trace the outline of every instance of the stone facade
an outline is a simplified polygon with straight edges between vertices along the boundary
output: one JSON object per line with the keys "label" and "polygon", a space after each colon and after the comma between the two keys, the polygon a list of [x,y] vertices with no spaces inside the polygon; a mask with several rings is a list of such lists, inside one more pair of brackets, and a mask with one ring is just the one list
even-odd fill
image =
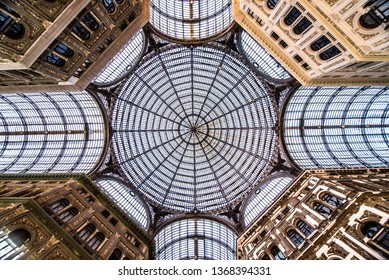
{"label": "stone facade", "polygon": [[[149,259],[153,251],[153,244],[150,237],[137,224],[132,221],[104,194],[84,175],[76,175],[69,178],[65,175],[53,176],[1,176],[0,183],[0,239],[18,229],[26,230],[30,235],[29,240],[18,249],[16,253],[23,253],[19,258],[24,259],[135,259],[140,260]],[[9,258],[16,257],[13,253]]]}
{"label": "stone facade", "polygon": [[238,239],[238,258],[247,260],[260,259],[389,259],[389,246],[388,242],[389,234],[388,226],[389,216],[389,174],[387,169],[375,169],[337,170],[313,170],[303,172],[276,202],[243,232]]}

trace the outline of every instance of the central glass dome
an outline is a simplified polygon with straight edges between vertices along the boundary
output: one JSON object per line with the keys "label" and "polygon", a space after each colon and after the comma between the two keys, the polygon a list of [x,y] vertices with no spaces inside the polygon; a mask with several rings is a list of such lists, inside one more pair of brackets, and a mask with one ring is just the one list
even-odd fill
{"label": "central glass dome", "polygon": [[117,97],[112,116],[113,134],[113,149],[118,165],[134,186],[153,204],[177,212],[201,212],[220,211],[238,202],[268,173],[274,158],[276,141],[275,124],[275,114],[272,102],[263,83],[243,62],[237,54],[215,44],[195,47],[169,46],[147,56],[124,83]]}

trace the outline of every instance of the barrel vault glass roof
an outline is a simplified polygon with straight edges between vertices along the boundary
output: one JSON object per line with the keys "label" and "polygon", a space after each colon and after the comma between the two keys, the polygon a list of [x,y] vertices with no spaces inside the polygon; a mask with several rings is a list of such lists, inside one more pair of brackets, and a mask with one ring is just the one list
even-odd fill
{"label": "barrel vault glass roof", "polygon": [[[292,182],[293,176],[283,172],[271,173],[281,144],[291,162],[296,168],[367,167],[388,166],[389,98],[389,87],[301,87],[291,93],[287,87],[281,93],[286,99],[283,108],[279,108],[270,92],[269,83],[283,85],[294,78],[243,30],[235,34],[236,49],[221,44],[222,38],[233,26],[230,0],[198,1],[161,1],[151,0],[151,14],[150,25],[154,38],[162,37],[165,46],[145,54],[150,40],[142,30],[134,36],[93,81],[97,88],[116,89],[111,107],[106,108],[96,92],[7,94],[0,95],[0,173],[65,173],[80,172],[92,174],[101,166],[109,149],[123,177],[105,175],[95,179],[96,184],[145,230],[154,232],[156,244],[156,258],[161,259],[234,259],[236,254],[235,240],[239,232],[232,221],[218,214],[240,205],[240,217],[242,225],[247,226],[272,204]],[[171,213],[156,228],[152,228],[155,208]]]}

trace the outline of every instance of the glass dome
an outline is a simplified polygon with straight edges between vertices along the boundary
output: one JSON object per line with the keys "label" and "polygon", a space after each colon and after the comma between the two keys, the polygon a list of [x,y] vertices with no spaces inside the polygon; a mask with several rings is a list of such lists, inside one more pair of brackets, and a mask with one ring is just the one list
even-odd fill
{"label": "glass dome", "polygon": [[225,225],[219,222],[213,220],[201,218],[193,218],[189,219],[179,220],[169,224],[163,228],[157,233],[155,238],[156,244],[156,260],[172,260],[195,259],[220,260],[232,260],[236,259],[236,242],[237,236],[235,232]]}
{"label": "glass dome", "polygon": [[154,30],[164,37],[171,40],[182,43],[191,43],[213,39],[224,33],[233,22],[232,15],[231,0],[210,0],[206,1],[194,0],[151,0],[150,23]]}
{"label": "glass dome", "polygon": [[113,149],[120,167],[135,187],[155,204],[180,212],[204,212],[218,210],[237,202],[248,192],[268,173],[275,154],[276,135],[274,127],[276,119],[273,104],[262,81],[245,65],[237,54],[227,52],[217,45],[190,47],[181,46],[167,47],[145,59],[124,84],[117,98],[113,113]]}

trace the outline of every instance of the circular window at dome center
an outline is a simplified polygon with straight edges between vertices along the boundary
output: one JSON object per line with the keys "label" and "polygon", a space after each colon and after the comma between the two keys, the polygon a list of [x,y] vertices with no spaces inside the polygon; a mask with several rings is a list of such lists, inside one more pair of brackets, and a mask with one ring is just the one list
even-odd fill
{"label": "circular window at dome center", "polygon": [[205,41],[217,38],[225,32],[232,24],[232,15],[231,0],[210,0],[206,1],[196,0],[150,0],[150,21],[151,25],[155,31],[164,37],[175,42],[186,43],[192,43]]}
{"label": "circular window at dome center", "polygon": [[273,104],[262,82],[242,61],[238,55],[232,52],[228,53],[216,45],[208,45],[189,48],[181,46],[165,47],[160,52],[152,54],[145,58],[124,84],[119,93],[114,107],[112,119],[113,129],[113,149],[119,166],[135,187],[150,201],[160,206],[180,212],[204,212],[215,211],[238,202],[268,173],[275,154],[276,135],[275,130],[275,115]]}

